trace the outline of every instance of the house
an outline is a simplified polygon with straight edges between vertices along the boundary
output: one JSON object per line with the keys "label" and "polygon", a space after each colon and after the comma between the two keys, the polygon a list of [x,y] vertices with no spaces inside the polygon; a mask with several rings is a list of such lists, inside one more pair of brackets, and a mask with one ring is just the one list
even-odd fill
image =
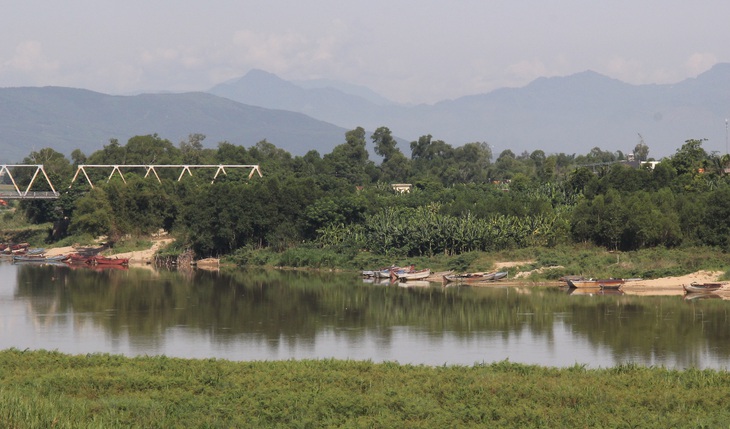
{"label": "house", "polygon": [[410,193],[411,190],[413,185],[411,184],[391,184],[392,189],[397,192],[402,193]]}

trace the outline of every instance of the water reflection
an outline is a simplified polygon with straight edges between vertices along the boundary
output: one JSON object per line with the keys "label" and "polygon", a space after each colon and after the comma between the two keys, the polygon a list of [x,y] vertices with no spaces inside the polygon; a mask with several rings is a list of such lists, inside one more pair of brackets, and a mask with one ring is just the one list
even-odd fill
{"label": "water reflection", "polygon": [[492,362],[501,360],[562,367],[578,363],[597,368],[630,362],[676,368],[694,367],[727,369],[730,356],[727,301],[713,298],[687,302],[681,296],[643,297],[615,294],[571,294],[556,288],[401,287],[366,283],[352,275],[259,270],[223,272],[194,271],[185,273],[139,269],[94,271],[54,266],[17,266],[0,262],[0,347],[56,349],[68,353],[108,352],[128,355],[157,354],[185,357],[214,357],[238,360],[259,360],[321,358],[363,359],[432,365]]}

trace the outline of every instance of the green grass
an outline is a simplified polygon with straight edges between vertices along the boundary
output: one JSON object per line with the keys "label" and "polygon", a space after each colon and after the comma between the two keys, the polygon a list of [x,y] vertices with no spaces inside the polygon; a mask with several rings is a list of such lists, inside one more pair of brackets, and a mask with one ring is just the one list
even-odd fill
{"label": "green grass", "polygon": [[[491,253],[483,252],[471,252],[458,255],[439,255],[428,257],[391,258],[367,252],[343,251],[336,252],[328,249],[306,248],[293,248],[281,253],[266,249],[242,248],[226,259],[230,263],[249,266],[275,266],[342,269],[355,271],[385,267],[393,265],[402,266],[413,265],[438,271],[452,270],[461,272],[476,271],[489,271],[496,268],[496,263],[518,261],[518,265],[508,268],[511,277],[518,272],[535,271],[525,281],[553,281],[564,275],[580,274],[593,277],[640,278],[648,279],[684,275],[701,270],[730,272],[730,255],[712,247],[693,247],[669,249],[655,248],[632,252],[611,252],[599,247],[583,245],[564,245],[550,248],[543,247],[511,250]],[[725,274],[724,279],[730,279],[730,275]]]}
{"label": "green grass", "polygon": [[117,241],[113,245],[109,254],[116,254],[129,252],[149,249],[152,245],[152,241],[147,238],[138,238],[134,237]]}
{"label": "green grass", "polygon": [[416,428],[451,427],[630,427],[653,428],[682,427],[727,427],[730,422],[730,374],[724,371],[700,370],[681,371],[626,365],[608,369],[587,370],[581,365],[560,369],[515,364],[505,361],[488,365],[434,367],[351,361],[321,360],[258,362],[232,362],[220,360],[190,360],[161,357],[126,358],[100,354],[73,356],[43,351],[27,352],[11,349],[0,352],[0,419],[4,427],[29,428],[143,427],[148,428],[191,427],[221,428],[238,427],[318,428],[323,427],[405,427]]}

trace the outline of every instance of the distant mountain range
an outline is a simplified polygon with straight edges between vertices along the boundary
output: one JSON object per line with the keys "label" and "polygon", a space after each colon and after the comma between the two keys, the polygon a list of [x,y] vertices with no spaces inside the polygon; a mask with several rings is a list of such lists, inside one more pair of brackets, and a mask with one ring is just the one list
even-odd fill
{"label": "distant mountain range", "polygon": [[32,151],[50,147],[68,156],[77,147],[88,155],[101,148],[112,138],[118,139],[122,144],[135,135],[157,134],[177,145],[193,133],[206,134],[205,147],[214,147],[222,141],[249,147],[264,139],[296,155],[302,155],[313,149],[323,154],[345,141],[346,129],[294,112],[261,108],[243,104],[202,92],[174,94],[145,94],[133,96],[113,96],[81,89],[54,87],[25,87],[21,88],[0,88],[0,163],[18,163]]}
{"label": "distant mountain range", "polygon": [[595,146],[604,150],[630,152],[642,138],[656,158],[674,153],[687,139],[706,138],[705,150],[725,153],[727,145],[726,117],[730,116],[730,64],[718,64],[698,77],[667,85],[632,85],[589,71],[564,77],[540,78],[521,88],[505,88],[428,105],[399,105],[367,88],[334,81],[287,81],[261,70],[252,70],[243,77],[217,85],[206,92],[113,96],[81,89],[54,87],[0,88],[0,162],[17,162],[34,150],[51,147],[67,155],[77,147],[89,155],[114,137],[124,144],[131,136],[155,133],[177,144],[192,133],[206,134],[205,147],[214,147],[222,140],[248,147],[264,139],[295,155],[302,155],[312,149],[324,154],[343,142],[346,131],[362,125],[369,132],[386,125],[401,142],[400,150],[409,155],[408,143],[427,133],[456,147],[469,142],[488,142],[496,155],[507,148],[516,153],[541,149],[548,153],[586,154]]}
{"label": "distant mountain range", "polygon": [[241,78],[215,86],[208,92],[247,104],[300,112],[312,117],[351,129],[359,125],[371,131],[380,126],[388,126],[394,134],[410,142],[427,133],[456,147],[469,142],[486,142],[492,145],[495,155],[508,148],[516,153],[541,149],[548,153],[562,152],[584,154],[596,146],[604,150],[630,152],[642,138],[650,149],[650,156],[660,157],[674,153],[687,139],[706,138],[705,150],[726,152],[726,133],[725,120],[730,114],[730,64],[719,64],[699,76],[675,84],[659,85],[632,85],[589,71],[564,77],[540,78],[521,88],[506,88],[429,105],[402,106],[376,95],[355,91],[345,86],[293,84],[261,70],[252,70]]}

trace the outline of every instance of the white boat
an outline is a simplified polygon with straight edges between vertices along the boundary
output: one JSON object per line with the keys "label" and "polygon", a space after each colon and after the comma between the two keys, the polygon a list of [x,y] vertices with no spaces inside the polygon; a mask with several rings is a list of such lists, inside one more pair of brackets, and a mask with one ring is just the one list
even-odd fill
{"label": "white boat", "polygon": [[711,293],[717,291],[723,287],[724,283],[698,283],[694,282],[688,285],[683,285],[683,289],[685,290],[685,293]]}
{"label": "white boat", "polygon": [[428,278],[431,274],[431,269],[423,269],[414,271],[399,273],[397,275],[398,280],[401,281],[422,280]]}

